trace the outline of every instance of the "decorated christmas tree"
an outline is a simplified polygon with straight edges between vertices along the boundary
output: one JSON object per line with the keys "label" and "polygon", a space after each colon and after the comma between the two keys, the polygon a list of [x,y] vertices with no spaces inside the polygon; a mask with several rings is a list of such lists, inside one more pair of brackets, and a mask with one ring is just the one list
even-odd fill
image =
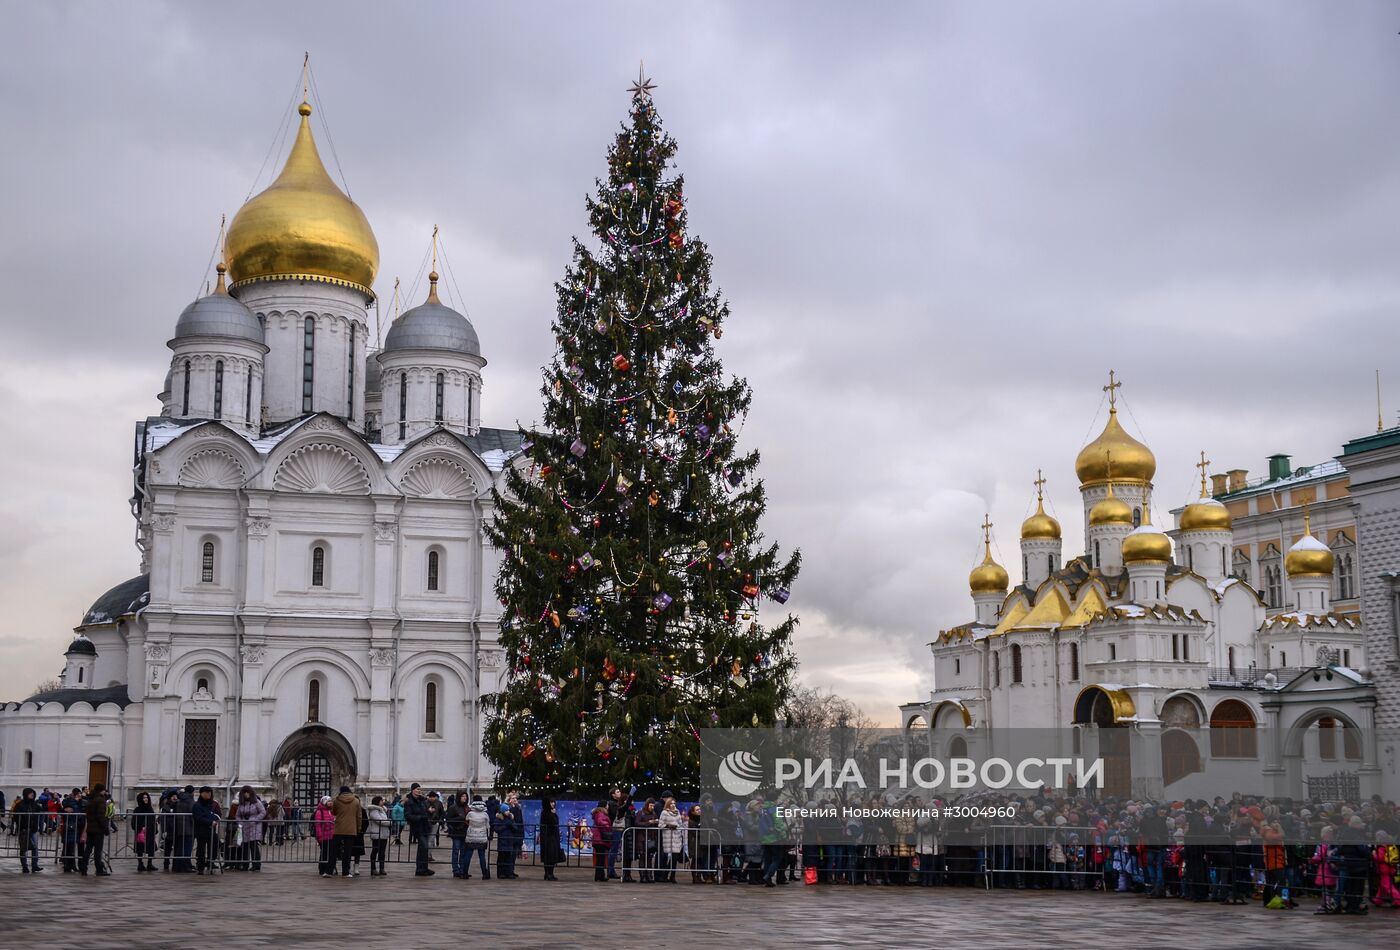
{"label": "decorated christmas tree", "polygon": [[682,177],[673,171],[674,141],[665,134],[651,98],[652,84],[640,76],[632,91],[630,115],[608,153],[608,172],[587,204],[596,249],[576,239],[573,260],[557,288],[556,353],[544,373],[542,424],[524,433],[525,459],[508,474],[489,536],[505,555],[495,590],[503,603],[502,633],[509,669],[502,691],[486,697],[486,747],[502,782],[532,790],[594,790],[613,784],[696,787],[701,728],[771,726],[788,696],[795,663],[789,643],[796,621],[784,608],[801,556],[785,556],[759,532],[765,497],[756,451],[740,451],[740,438],[752,394],[745,379],[726,378],[714,349],[730,313],[711,283],[709,251],[687,229]]}

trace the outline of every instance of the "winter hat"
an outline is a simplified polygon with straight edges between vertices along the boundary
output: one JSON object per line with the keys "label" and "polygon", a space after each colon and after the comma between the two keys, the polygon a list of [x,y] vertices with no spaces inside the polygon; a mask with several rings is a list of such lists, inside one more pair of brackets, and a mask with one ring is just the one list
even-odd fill
{"label": "winter hat", "polygon": [[332,798],[328,795],[321,797],[320,803],[324,805],[328,805],[332,803]]}
{"label": "winter hat", "polygon": [[1065,816],[1061,815],[1055,816],[1054,823],[1057,826],[1063,826],[1067,824],[1067,820]]}
{"label": "winter hat", "polygon": [[346,785],[342,785],[339,790],[339,794],[346,794],[351,792],[350,786]]}
{"label": "winter hat", "polygon": [[410,787],[410,791],[421,788],[421,783],[413,782]]}

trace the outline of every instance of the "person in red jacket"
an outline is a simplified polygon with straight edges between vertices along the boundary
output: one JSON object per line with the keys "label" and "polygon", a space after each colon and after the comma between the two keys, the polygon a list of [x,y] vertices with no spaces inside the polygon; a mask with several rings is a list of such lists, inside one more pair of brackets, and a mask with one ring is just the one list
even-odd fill
{"label": "person in red jacket", "polygon": [[592,813],[592,839],[593,861],[596,882],[607,882],[607,857],[612,834],[612,824],[608,812],[608,807],[606,801],[599,801]]}

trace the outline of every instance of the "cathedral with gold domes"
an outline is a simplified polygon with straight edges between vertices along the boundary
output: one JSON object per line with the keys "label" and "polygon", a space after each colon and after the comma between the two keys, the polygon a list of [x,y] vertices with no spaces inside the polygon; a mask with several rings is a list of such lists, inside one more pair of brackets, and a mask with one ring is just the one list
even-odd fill
{"label": "cathedral with gold domes", "polygon": [[398,791],[411,780],[452,788],[489,785],[494,772],[482,753],[478,699],[497,688],[505,663],[498,642],[499,603],[491,593],[499,556],[482,532],[493,513],[492,490],[520,448],[519,433],[481,425],[484,354],[468,317],[441,302],[435,266],[424,302],[395,318],[381,347],[369,321],[380,250],[366,215],[328,175],[312,132],[312,105],[302,102],[289,155],[274,182],[243,205],[228,227],[213,291],[187,305],[175,321],[159,413],[137,424],[132,501],[141,571],[99,597],[79,620],[57,687],[0,707],[0,787],[104,784],[125,808],[139,791],[189,784],[229,788],[245,784],[305,806],[345,783],[361,791]]}
{"label": "cathedral with gold domes", "polygon": [[1366,645],[1357,613],[1334,608],[1334,553],[1312,530],[1306,506],[1284,560],[1290,604],[1269,604],[1242,574],[1230,510],[1208,492],[1203,454],[1200,497],[1175,511],[1175,528],[1154,524],[1153,481],[1158,463],[1151,450],[1125,430],[1119,417],[1116,376],[1109,374],[1107,424],[1074,460],[1082,501],[1082,549],[1066,557],[1062,524],[1045,511],[1044,476],[1036,478],[1035,511],[1020,525],[1020,583],[992,555],[991,522],[983,520],[982,558],[969,575],[972,619],[940,630],[931,643],[934,687],[927,698],[900,706],[907,753],[942,758],[995,753],[1013,731],[1044,730],[1037,755],[1104,755],[1107,793],[1157,798],[1211,797],[1236,791],[1301,796],[1310,780],[1344,770],[1357,776],[1362,795],[1380,788],[1375,723],[1376,690],[1366,666]]}

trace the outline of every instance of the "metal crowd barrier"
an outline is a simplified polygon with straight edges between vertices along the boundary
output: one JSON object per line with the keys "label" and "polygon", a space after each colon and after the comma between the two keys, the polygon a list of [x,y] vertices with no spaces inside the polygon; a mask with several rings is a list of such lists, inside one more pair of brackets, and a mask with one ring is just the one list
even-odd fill
{"label": "metal crowd barrier", "polygon": [[[218,822],[212,834],[211,850],[218,866],[224,870],[242,870],[265,864],[318,864],[326,859],[322,842],[316,839],[314,821],[281,819],[257,821],[261,834],[249,826],[255,823],[226,819]],[[103,849],[106,861],[150,861],[162,869],[193,866],[196,838],[192,816],[181,814],[140,815],[123,813],[112,816]],[[59,864],[66,859],[76,861],[81,857],[86,820],[80,816],[62,816],[51,831],[46,822],[36,835],[37,855],[43,865]],[[385,864],[413,865],[417,854],[416,836],[405,822],[390,822],[385,853]],[[539,826],[528,825],[516,849],[516,867],[541,866]],[[582,849],[561,829],[560,851],[563,859],[557,867],[591,866],[591,845]],[[434,864],[448,864],[453,843],[443,822],[435,826],[428,841]],[[0,859],[18,859],[21,848],[13,816],[5,815],[5,830],[0,833]],[[500,854],[500,839],[493,834],[488,845],[488,860],[494,865]],[[360,863],[367,865],[374,842],[370,829],[362,838],[365,850]]]}
{"label": "metal crowd barrier", "polygon": [[682,851],[670,852],[662,848],[666,835],[662,829],[651,827],[629,827],[623,830],[620,841],[621,853],[615,863],[624,875],[637,874],[639,880],[650,881],[665,877],[674,879],[677,872],[689,871],[709,880],[720,873],[721,838],[714,828],[689,828],[683,824],[675,833],[681,837]]}

